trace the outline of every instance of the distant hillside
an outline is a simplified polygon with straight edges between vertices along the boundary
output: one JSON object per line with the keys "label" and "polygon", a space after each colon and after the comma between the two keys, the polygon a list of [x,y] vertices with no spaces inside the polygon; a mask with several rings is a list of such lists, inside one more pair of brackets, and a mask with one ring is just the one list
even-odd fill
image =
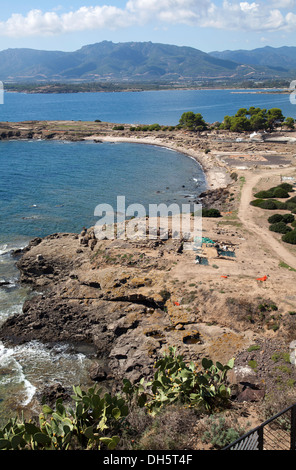
{"label": "distant hillside", "polygon": [[281,70],[276,71],[258,62],[258,66],[254,67],[252,61],[242,61],[225,57],[216,57],[218,53],[208,54],[194,48],[144,42],[115,43],[104,41],[99,43],[85,46],[75,52],[47,51],[42,51],[30,49],[8,49],[0,52],[0,80],[9,82],[48,81],[62,82],[97,81],[111,81],[146,82],[154,80],[163,81],[195,81],[201,79],[238,79],[251,78],[255,79],[282,78],[283,74]]}
{"label": "distant hillside", "polygon": [[267,67],[272,70],[289,73],[296,70],[296,47],[287,47],[287,46],[276,48],[268,46],[262,48],[258,48],[253,50],[236,50],[232,51],[228,50],[222,51],[214,51],[209,54],[212,56],[224,60],[234,61],[238,64],[243,64]]}

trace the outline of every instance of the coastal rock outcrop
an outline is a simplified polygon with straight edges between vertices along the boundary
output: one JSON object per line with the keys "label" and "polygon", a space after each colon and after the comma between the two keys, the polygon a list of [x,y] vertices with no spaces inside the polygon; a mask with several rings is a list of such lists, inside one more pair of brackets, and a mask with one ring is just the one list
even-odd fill
{"label": "coastal rock outcrop", "polygon": [[[195,297],[187,293],[183,285],[177,287],[177,281],[170,273],[186,255],[182,248],[183,240],[170,238],[164,239],[97,239],[94,234],[94,228],[82,230],[80,234],[54,234],[31,242],[18,259],[17,264],[20,271],[20,282],[31,287],[31,294],[24,304],[22,313],[9,318],[0,328],[0,339],[6,344],[18,344],[35,340],[49,345],[59,343],[70,344],[79,351],[84,350],[94,359],[94,366],[90,372],[92,380],[100,382],[106,380],[122,381],[123,376],[133,381],[152,375],[154,362],[171,346],[176,346],[178,351],[185,359],[197,362],[211,351],[216,355],[216,360],[227,361],[233,354],[233,349],[239,349],[249,342],[242,333],[229,332],[225,324],[210,326],[204,323],[203,316],[207,309],[206,321],[210,321],[210,311],[216,311],[215,294],[208,295],[202,288]],[[220,338],[225,338],[225,349],[216,341]]]}
{"label": "coastal rock outcrop", "polygon": [[[70,343],[74,346],[87,345],[93,356],[106,362],[109,378],[127,376],[135,380],[144,375],[149,375],[157,353],[161,349],[163,332],[171,328],[170,316],[165,305],[167,300],[166,293],[162,286],[165,279],[165,269],[173,262],[164,255],[166,250],[175,258],[180,250],[180,243],[170,240],[166,242],[154,241],[131,243],[124,240],[99,241],[95,238],[93,229],[83,229],[80,235],[74,234],[54,234],[43,239],[34,239],[24,251],[17,262],[20,273],[20,282],[29,285],[34,293],[24,303],[22,314],[10,317],[1,328],[1,340],[6,343],[16,344],[37,340],[47,344],[56,343]],[[105,372],[91,372],[97,381],[105,377]]]}

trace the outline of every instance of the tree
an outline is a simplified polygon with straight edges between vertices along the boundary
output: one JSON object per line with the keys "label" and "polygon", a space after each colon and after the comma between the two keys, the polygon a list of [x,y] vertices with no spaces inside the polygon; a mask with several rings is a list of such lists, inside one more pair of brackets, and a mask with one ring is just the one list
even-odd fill
{"label": "tree", "polygon": [[183,113],[179,121],[179,124],[183,127],[193,131],[201,131],[207,129],[207,125],[202,116],[200,113],[195,114],[191,111]]}
{"label": "tree", "polygon": [[230,130],[234,132],[241,132],[250,130],[250,123],[246,116],[237,116],[233,118],[231,123]]}
{"label": "tree", "polygon": [[276,124],[279,124],[283,122],[285,118],[282,113],[281,109],[277,108],[273,108],[267,111],[267,128],[272,131]]}
{"label": "tree", "polygon": [[264,110],[260,110],[257,112],[252,114],[250,118],[250,126],[253,131],[261,130],[266,128],[266,111]]}
{"label": "tree", "polygon": [[248,112],[246,108],[240,108],[235,115],[235,117],[245,117]]}
{"label": "tree", "polygon": [[223,122],[220,127],[223,129],[228,130],[230,130],[232,119],[230,116],[226,115],[224,118]]}
{"label": "tree", "polygon": [[[280,108],[273,108],[267,111],[266,109],[256,108],[253,106],[248,109],[244,108],[240,108],[234,116],[230,116],[226,115],[222,124],[220,127],[222,129],[226,129],[234,132],[253,131],[263,130],[267,129],[272,130],[277,124],[281,124],[285,119]],[[293,118],[287,118],[286,125],[291,126],[295,124]]]}
{"label": "tree", "polygon": [[284,120],[284,125],[290,129],[294,129],[294,125],[295,121],[294,118],[290,117],[287,117],[285,121]]}

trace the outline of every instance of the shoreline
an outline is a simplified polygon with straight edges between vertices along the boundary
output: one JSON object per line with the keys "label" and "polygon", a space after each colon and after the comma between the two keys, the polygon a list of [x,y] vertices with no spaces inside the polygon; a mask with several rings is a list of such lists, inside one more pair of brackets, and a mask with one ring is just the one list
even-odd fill
{"label": "shoreline", "polygon": [[[107,136],[100,136],[100,141],[111,143],[131,143],[155,146],[158,147],[162,147],[182,154],[192,159],[198,163],[204,173],[208,188],[206,189],[218,189],[227,187],[230,181],[226,168],[224,168],[219,172],[215,169],[213,165],[209,165],[209,162],[206,162],[203,153],[184,147],[181,147],[174,143],[172,145],[162,139],[142,137],[143,138],[119,137],[109,135]],[[91,136],[84,139],[87,141],[96,141],[97,137],[95,136]]]}
{"label": "shoreline", "polygon": [[195,160],[200,166],[205,175],[206,181],[209,189],[213,189],[226,188],[231,181],[227,165],[220,160],[212,153],[205,153],[208,145],[207,142],[214,135],[210,132],[205,133],[192,133],[183,129],[166,132],[161,130],[157,131],[139,132],[135,135],[129,130],[130,124],[126,123],[122,125],[125,128],[123,132],[113,129],[119,124],[104,122],[72,121],[24,121],[22,122],[0,122],[0,130],[1,140],[53,140],[51,141],[61,140],[73,142],[78,141],[93,141],[97,143],[103,142],[118,143],[128,143],[143,144],[161,147],[178,152]]}
{"label": "shoreline", "polygon": [[213,129],[201,132],[194,132],[183,129],[164,130],[166,128],[150,131],[140,130],[135,133],[131,129],[131,124],[126,123],[122,124],[96,121],[23,121],[21,122],[0,122],[0,136],[2,141],[13,140],[43,140],[76,142],[81,141],[92,141],[98,143],[106,142],[115,143],[128,143],[143,144],[161,147],[178,152],[195,160],[200,165],[205,176],[208,188],[212,190],[226,188],[232,181],[230,176],[233,171],[253,169],[259,167],[266,168],[271,166],[280,168],[284,166],[294,166],[296,138],[296,132],[277,130],[265,137],[253,138],[249,132],[237,133]]}
{"label": "shoreline", "polygon": [[[244,93],[267,94],[287,94],[291,93],[291,89],[284,87],[267,87],[257,88],[237,86],[232,87],[226,86],[216,87],[204,86],[206,87],[196,86],[191,86],[169,87],[163,86],[151,88],[140,87],[104,90],[95,90],[91,91],[85,90],[60,91],[55,89],[44,88],[44,85],[36,85],[36,89],[31,90],[24,88],[19,90],[9,89],[4,89],[5,93],[37,94],[67,94],[90,93],[136,93],[147,92],[170,91],[185,91],[189,90],[196,91],[228,91],[236,93]],[[8,86],[13,84],[9,83],[5,84]],[[244,90],[246,91],[239,91]]]}

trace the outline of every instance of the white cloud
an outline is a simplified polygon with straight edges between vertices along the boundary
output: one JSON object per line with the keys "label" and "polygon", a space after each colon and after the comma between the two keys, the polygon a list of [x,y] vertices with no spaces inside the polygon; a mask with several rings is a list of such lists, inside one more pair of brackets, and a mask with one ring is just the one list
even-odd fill
{"label": "white cloud", "polygon": [[246,12],[246,13],[254,11],[258,11],[258,9],[259,5],[253,2],[252,4],[251,4],[247,2],[240,2],[240,8],[242,12]]}
{"label": "white cloud", "polygon": [[45,12],[39,9],[30,10],[26,15],[14,14],[5,21],[0,21],[0,36],[23,37],[28,36],[55,35],[70,32],[104,29],[116,30],[135,25],[153,24],[155,26],[167,26],[171,24],[184,24],[200,27],[208,27],[231,30],[252,31],[263,31],[294,30],[296,22],[296,16],[293,10],[295,6],[295,0],[274,0],[267,2],[260,0],[253,2],[233,0],[233,1],[224,0],[220,7],[210,0],[127,0],[122,8],[108,5],[98,6],[84,6],[74,11],[61,14],[58,10]]}

